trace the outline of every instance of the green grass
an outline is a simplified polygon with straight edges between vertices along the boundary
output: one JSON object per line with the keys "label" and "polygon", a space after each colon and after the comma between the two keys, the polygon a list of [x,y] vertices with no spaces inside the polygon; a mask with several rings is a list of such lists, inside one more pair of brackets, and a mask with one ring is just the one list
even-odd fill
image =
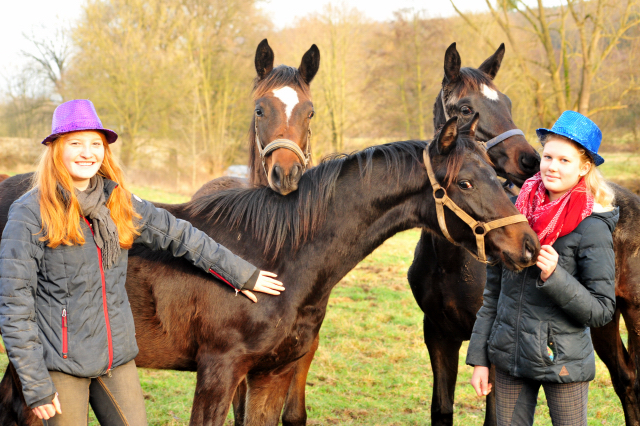
{"label": "green grass", "polygon": [[[430,413],[432,374],[427,352],[422,340],[422,313],[416,304],[406,281],[406,272],[413,258],[413,250],[420,234],[416,229],[396,235],[386,242],[345,277],[333,291],[321,333],[320,346],[309,374],[307,389],[307,405],[310,425],[430,425]],[[195,373],[157,370],[139,369],[150,425],[187,425],[195,384]],[[589,425],[624,425],[623,413],[604,364],[597,360],[597,378],[591,383],[589,401]],[[456,389],[455,424],[467,426],[481,425],[484,417],[484,400],[477,397],[469,384],[472,368],[464,364],[467,346],[465,342],[460,353],[458,383]],[[543,392],[540,392],[535,425],[551,425]],[[2,368],[6,365],[6,357],[1,357]]]}
{"label": "green grass", "polygon": [[637,180],[640,176],[640,154],[634,153],[619,152],[617,153],[601,153],[605,161],[599,168],[602,173],[606,178],[622,182],[632,180]]}

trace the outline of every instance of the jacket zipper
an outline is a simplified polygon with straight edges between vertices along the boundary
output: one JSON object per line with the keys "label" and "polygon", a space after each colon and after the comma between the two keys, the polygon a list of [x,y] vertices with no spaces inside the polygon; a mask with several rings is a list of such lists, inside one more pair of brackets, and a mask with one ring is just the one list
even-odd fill
{"label": "jacket zipper", "polygon": [[528,267],[525,271],[522,283],[521,290],[520,298],[518,308],[518,313],[516,329],[515,338],[514,364],[513,368],[512,375],[516,376],[517,361],[518,355],[519,330],[520,321],[521,319],[522,303],[523,299],[526,280],[527,273],[529,268]]}
{"label": "jacket zipper", "polygon": [[[109,317],[107,304],[107,300],[105,279],[102,260],[101,249],[96,246],[98,256],[102,287],[103,308],[105,319],[108,342],[108,348],[109,362],[108,367],[106,373],[110,375],[111,370],[113,361],[113,351],[112,340]],[[84,216],[83,218],[89,227],[94,236],[94,232],[88,220]]]}
{"label": "jacket zipper", "polygon": [[67,311],[65,307],[62,312],[62,355],[63,359],[66,359],[68,355],[68,332],[67,315]]}

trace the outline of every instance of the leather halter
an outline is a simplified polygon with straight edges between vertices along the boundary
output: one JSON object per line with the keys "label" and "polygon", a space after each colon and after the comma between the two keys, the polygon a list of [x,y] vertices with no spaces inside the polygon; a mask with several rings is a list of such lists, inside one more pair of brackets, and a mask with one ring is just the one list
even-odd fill
{"label": "leather halter", "polygon": [[484,240],[486,235],[490,230],[521,222],[528,222],[524,215],[519,214],[487,222],[481,222],[474,219],[454,203],[452,199],[448,197],[446,190],[436,180],[427,151],[428,145],[423,152],[423,156],[424,162],[433,191],[433,195],[436,203],[436,209],[439,226],[444,236],[453,244],[460,245],[450,235],[447,229],[444,213],[444,206],[446,206],[464,222],[469,226],[476,236],[477,250],[477,254],[470,252],[471,255],[479,261],[489,265],[485,253],[485,244]]}
{"label": "leather halter", "polygon": [[275,139],[263,148],[259,138],[257,124],[257,115],[254,120],[255,136],[255,140],[261,159],[264,172],[268,176],[266,169],[266,156],[278,149],[283,148],[294,152],[303,165],[303,172],[305,171],[309,163],[311,153],[310,152],[310,145],[312,132],[309,126],[307,137],[306,152],[303,152],[301,148],[294,142],[288,139]]}
{"label": "leather halter", "polygon": [[[513,129],[506,131],[486,142],[478,141],[478,143],[482,144],[487,151],[496,145],[513,136],[518,135],[525,136],[523,131],[519,129]],[[444,91],[441,89],[440,96],[445,117],[447,121],[450,119],[449,113],[448,115],[444,97]]]}

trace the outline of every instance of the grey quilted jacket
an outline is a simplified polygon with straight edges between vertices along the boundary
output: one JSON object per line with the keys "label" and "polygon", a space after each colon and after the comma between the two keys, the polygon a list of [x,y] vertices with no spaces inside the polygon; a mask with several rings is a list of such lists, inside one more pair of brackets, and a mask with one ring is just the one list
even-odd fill
{"label": "grey quilted jacket", "polygon": [[[50,402],[55,389],[47,370],[58,371],[80,377],[97,377],[116,367],[132,360],[138,354],[133,317],[125,289],[128,250],[122,250],[116,266],[103,270],[98,250],[87,222],[80,220],[86,243],[82,245],[47,247],[45,242],[39,241],[42,226],[37,190],[31,190],[12,204],[0,244],[0,328],[7,352],[20,377],[26,402],[31,408]],[[259,272],[253,265],[239,258],[185,221],[177,219],[167,212],[133,196],[133,206],[142,217],[138,224],[141,235],[134,241],[155,250],[169,250],[176,256],[183,256],[202,270],[214,273],[237,289],[241,289],[248,282],[254,282]],[[107,200],[117,184],[105,178],[105,196]]]}
{"label": "grey quilted jacket", "polygon": [[488,366],[492,364],[513,376],[558,383],[589,381],[595,377],[595,359],[589,328],[603,326],[611,320],[615,309],[615,266],[612,233],[619,218],[619,211],[617,207],[613,211],[593,214],[583,220],[573,232],[558,239],[553,245],[559,256],[558,266],[545,283],[540,280],[540,268],[534,265],[518,273],[503,269],[501,265],[487,267],[487,280],[483,298],[483,304],[477,315],[470,342],[466,362],[470,365]]}

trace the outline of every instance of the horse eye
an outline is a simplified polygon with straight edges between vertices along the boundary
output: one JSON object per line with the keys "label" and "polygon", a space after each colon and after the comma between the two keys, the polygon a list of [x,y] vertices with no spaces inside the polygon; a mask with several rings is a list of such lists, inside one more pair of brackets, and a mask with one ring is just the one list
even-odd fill
{"label": "horse eye", "polygon": [[472,189],[473,187],[473,186],[470,182],[466,180],[463,180],[458,182],[458,186],[462,189],[465,190]]}
{"label": "horse eye", "polygon": [[309,114],[308,118],[310,119],[314,117],[315,113],[313,110],[309,113]]}
{"label": "horse eye", "polygon": [[263,111],[259,108],[258,108],[255,110],[256,116],[261,117],[263,116]]}
{"label": "horse eye", "polygon": [[466,106],[462,106],[461,109],[461,113],[464,115],[470,115],[474,112],[473,111],[470,107]]}

